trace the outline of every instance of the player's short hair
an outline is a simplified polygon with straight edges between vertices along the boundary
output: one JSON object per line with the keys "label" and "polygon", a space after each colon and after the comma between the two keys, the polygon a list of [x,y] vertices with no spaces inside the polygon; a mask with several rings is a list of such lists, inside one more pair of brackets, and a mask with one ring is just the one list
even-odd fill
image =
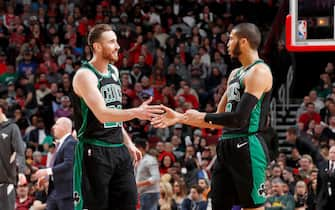
{"label": "player's short hair", "polygon": [[255,24],[249,23],[241,23],[237,25],[232,29],[234,30],[237,37],[241,38],[245,38],[247,39],[249,44],[252,49],[257,50],[261,43],[261,34],[258,28]]}
{"label": "player's short hair", "polygon": [[92,51],[93,49],[93,44],[99,40],[103,32],[110,31],[112,31],[112,27],[110,25],[106,24],[97,24],[89,31],[88,38],[88,44]]}

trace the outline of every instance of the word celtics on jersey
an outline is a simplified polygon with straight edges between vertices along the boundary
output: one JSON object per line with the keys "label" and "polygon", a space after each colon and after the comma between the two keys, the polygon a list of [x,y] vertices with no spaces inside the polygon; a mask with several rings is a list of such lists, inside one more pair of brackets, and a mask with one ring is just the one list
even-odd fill
{"label": "word celtics on jersey", "polygon": [[[100,91],[104,99],[106,106],[110,108],[117,109],[122,109],[122,104],[121,106],[122,100],[122,95],[121,88],[119,84],[105,84],[100,86]],[[122,126],[122,122],[108,122],[104,123],[104,125],[105,128],[117,127],[121,127]]]}
{"label": "word celtics on jersey", "polygon": [[[97,139],[105,141],[112,143],[122,143],[122,122],[106,122],[102,123],[96,118],[94,114],[89,108],[83,99],[74,94],[74,103],[75,125],[76,129],[80,131],[80,135],[85,138],[90,139]],[[117,68],[109,63],[107,74],[103,74],[96,70],[93,65],[85,61],[82,65],[81,70],[86,71],[91,71],[97,77],[98,81],[97,87],[99,90],[104,100],[106,107],[114,109],[122,109],[122,91]]]}

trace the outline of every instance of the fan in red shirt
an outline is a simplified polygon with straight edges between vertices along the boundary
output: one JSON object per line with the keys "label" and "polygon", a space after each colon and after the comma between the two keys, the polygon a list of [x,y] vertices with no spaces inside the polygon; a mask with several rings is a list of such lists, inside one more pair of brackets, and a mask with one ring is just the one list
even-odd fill
{"label": "fan in red shirt", "polygon": [[26,180],[23,184],[22,181],[20,184],[20,181],[17,188],[17,192],[16,205],[15,203],[16,207],[15,210],[29,210],[31,206],[33,203],[33,198],[29,196],[28,191],[29,193],[29,188],[27,183]]}
{"label": "fan in red shirt", "polygon": [[183,93],[178,96],[181,97],[185,100],[183,101],[189,103],[192,105],[191,109],[198,109],[199,107],[199,102],[196,96],[190,93],[190,85],[187,83],[185,83],[183,87]]}
{"label": "fan in red shirt", "polygon": [[308,123],[313,120],[314,120],[316,124],[319,124],[321,120],[321,118],[320,114],[315,111],[315,107],[314,103],[311,102],[306,104],[307,111],[300,115],[299,120],[302,124],[303,122],[305,130],[308,126]]}

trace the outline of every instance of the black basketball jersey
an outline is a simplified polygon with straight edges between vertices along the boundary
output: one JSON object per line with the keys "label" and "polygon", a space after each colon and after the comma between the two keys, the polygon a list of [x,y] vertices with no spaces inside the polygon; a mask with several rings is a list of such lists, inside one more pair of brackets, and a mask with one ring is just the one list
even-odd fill
{"label": "black basketball jersey", "polygon": [[[122,122],[110,122],[102,123],[97,119],[93,113],[88,107],[83,99],[74,94],[74,106],[75,126],[78,133],[78,138],[92,139],[96,139],[112,143],[118,144],[123,142],[122,133]],[[102,74],[95,69],[94,66],[87,62],[84,62],[81,68],[85,70],[90,71],[94,73],[98,79],[98,88],[105,101],[106,107],[116,109],[122,109],[122,94],[120,82],[117,68],[109,63],[108,70],[108,74],[106,75]]]}
{"label": "black basketball jersey", "polygon": [[[271,91],[264,93],[263,94],[254,108],[250,114],[250,117],[246,126],[241,128],[235,128],[223,127],[223,136],[226,134],[246,134],[257,133],[265,127],[268,113],[269,111],[269,107],[271,95]],[[233,77],[229,82],[227,93],[227,101],[225,109],[225,112],[234,112],[242,96],[245,91],[244,83],[243,81],[245,76],[251,68],[255,65],[261,63],[265,63],[261,60],[257,60],[252,64],[245,68],[241,67],[240,70],[239,68]]]}

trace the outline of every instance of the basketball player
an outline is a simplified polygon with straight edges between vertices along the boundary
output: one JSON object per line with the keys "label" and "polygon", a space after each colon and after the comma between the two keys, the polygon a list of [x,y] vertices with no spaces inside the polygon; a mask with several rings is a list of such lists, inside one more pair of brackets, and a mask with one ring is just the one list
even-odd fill
{"label": "basketball player", "polygon": [[214,210],[230,210],[234,204],[242,206],[245,209],[259,210],[264,209],[263,205],[266,199],[265,194],[264,183],[266,178],[265,171],[267,164],[267,152],[264,141],[258,134],[260,130],[264,127],[269,108],[270,96],[272,85],[272,75],[268,66],[259,58],[257,50],[261,41],[261,35],[258,28],[254,24],[248,23],[243,23],[234,27],[231,32],[228,47],[229,53],[232,58],[238,58],[242,65],[240,68],[233,70],[228,79],[228,84],[227,89],[218,105],[217,113],[202,113],[195,110],[188,110],[185,114],[178,113],[169,108],[162,106],[166,113],[153,119],[151,123],[157,127],[164,127],[172,125],[176,123],[182,123],[194,126],[213,128],[223,128],[223,134],[217,146],[217,153],[218,157],[215,164],[211,184],[212,205]]}
{"label": "basketball player", "polygon": [[151,99],[145,101],[142,105],[137,108],[127,109],[121,109],[122,96],[119,78],[118,69],[110,63],[117,62],[119,46],[116,35],[112,30],[111,26],[104,24],[100,24],[93,27],[90,31],[88,37],[88,43],[92,50],[93,54],[93,58],[88,62],[84,63],[75,75],[73,81],[75,113],[75,123],[78,134],[79,142],[76,148],[74,172],[74,193],[75,209],[104,210],[135,210],[137,201],[137,192],[132,162],[132,158],[136,161],[141,160],[141,153],[134,145],[122,125],[122,122],[138,118],[142,120],[147,120],[162,112],[159,106],[149,106]]}

